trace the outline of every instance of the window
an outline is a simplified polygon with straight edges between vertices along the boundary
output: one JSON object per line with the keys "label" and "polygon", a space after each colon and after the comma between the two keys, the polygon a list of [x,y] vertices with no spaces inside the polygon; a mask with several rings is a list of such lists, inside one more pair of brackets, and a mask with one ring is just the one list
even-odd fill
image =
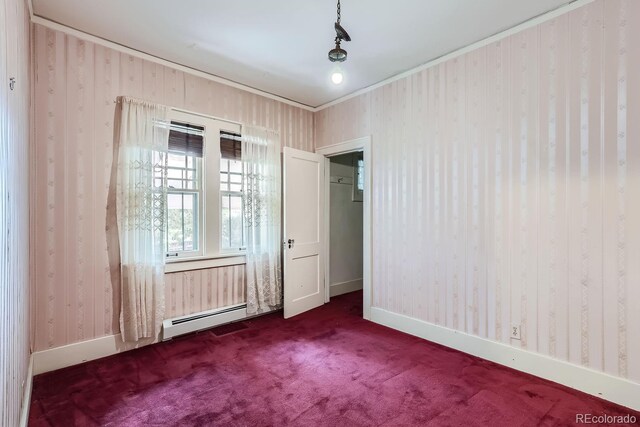
{"label": "window", "polygon": [[174,260],[197,257],[215,257],[227,253],[240,251],[244,248],[243,220],[242,165],[241,161],[240,126],[193,114],[172,111],[168,154],[165,167],[158,170],[156,180],[160,184],[165,180],[167,191],[167,260]]}
{"label": "window", "polygon": [[172,121],[170,127],[168,147],[169,152],[166,158],[166,167],[158,170],[159,174],[156,180],[158,186],[164,178],[167,188],[167,226],[166,247],[167,257],[192,256],[202,255],[201,232],[202,170],[204,127],[191,125],[187,123]]}
{"label": "window", "polygon": [[354,154],[354,163],[354,181],[353,190],[352,201],[363,201],[364,179],[364,163],[362,151],[358,153]]}
{"label": "window", "polygon": [[356,172],[357,176],[357,190],[362,191],[364,190],[364,160],[362,159],[358,159],[357,162],[356,168],[357,168]]}

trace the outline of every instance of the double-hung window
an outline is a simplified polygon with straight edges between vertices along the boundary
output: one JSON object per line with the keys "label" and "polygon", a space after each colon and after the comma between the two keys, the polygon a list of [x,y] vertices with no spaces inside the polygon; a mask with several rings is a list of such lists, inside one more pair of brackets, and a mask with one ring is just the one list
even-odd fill
{"label": "double-hung window", "polygon": [[242,164],[241,159],[240,126],[200,115],[172,110],[170,116],[171,122],[169,141],[169,151],[165,168],[158,169],[156,179],[159,184],[164,180],[167,190],[167,243],[166,252],[168,261],[176,261],[193,258],[213,258],[241,252],[244,248],[243,221]]}
{"label": "double-hung window", "polygon": [[180,257],[197,256],[203,254],[202,230],[203,186],[202,173],[203,165],[204,127],[176,121],[172,121],[169,136],[169,149],[165,175],[167,190],[167,234],[166,238],[167,246],[167,257]]}

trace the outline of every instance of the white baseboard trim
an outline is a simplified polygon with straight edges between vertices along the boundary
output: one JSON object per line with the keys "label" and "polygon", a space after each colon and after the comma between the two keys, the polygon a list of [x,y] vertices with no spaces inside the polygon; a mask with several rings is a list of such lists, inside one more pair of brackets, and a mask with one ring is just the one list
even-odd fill
{"label": "white baseboard trim", "polygon": [[122,342],[121,335],[117,334],[79,342],[33,353],[33,374],[36,375],[108,356],[129,350],[158,342],[158,340],[147,339],[134,343],[126,343]]}
{"label": "white baseboard trim", "polygon": [[546,379],[635,410],[640,410],[640,384],[636,383],[598,371],[576,365],[544,355],[509,346],[505,344],[436,325],[420,320],[378,308],[372,307],[371,312],[371,320],[376,323],[479,357],[502,365]]}
{"label": "white baseboard trim", "polygon": [[34,359],[32,353],[29,358],[29,364],[27,374],[25,381],[23,395],[21,411],[19,425],[21,427],[27,427],[28,425],[32,391],[33,381],[33,363]]}
{"label": "white baseboard trim", "polygon": [[330,286],[330,297],[332,297],[359,290],[363,289],[363,279],[361,278],[350,281],[332,284]]}
{"label": "white baseboard trim", "polygon": [[[122,341],[121,334],[116,334],[79,342],[46,350],[34,352],[32,356],[33,364],[33,376],[43,373],[90,361],[159,342],[161,338],[143,340],[132,343]],[[222,320],[218,319],[213,324],[208,318],[193,322],[198,326],[188,325],[188,330],[182,330],[178,328],[172,331],[171,335],[164,339],[171,338],[184,333],[207,329],[227,323],[249,319],[271,313],[272,312],[262,313],[258,315],[246,315],[246,308],[221,316]]]}

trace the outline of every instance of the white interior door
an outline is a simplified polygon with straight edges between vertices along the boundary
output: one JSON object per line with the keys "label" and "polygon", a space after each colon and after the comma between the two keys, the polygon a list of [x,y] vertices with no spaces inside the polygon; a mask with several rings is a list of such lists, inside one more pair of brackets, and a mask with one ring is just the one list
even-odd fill
{"label": "white interior door", "polygon": [[325,298],[324,267],[324,221],[325,161],[324,156],[317,154],[284,147],[284,156],[283,190],[284,210],[284,317],[288,318],[322,305]]}

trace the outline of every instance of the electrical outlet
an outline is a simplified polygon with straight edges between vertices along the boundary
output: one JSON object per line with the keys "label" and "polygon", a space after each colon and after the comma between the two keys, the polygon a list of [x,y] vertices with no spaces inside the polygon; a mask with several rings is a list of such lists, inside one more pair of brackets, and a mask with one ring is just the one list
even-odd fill
{"label": "electrical outlet", "polygon": [[521,332],[520,325],[512,325],[511,330],[511,339],[520,340],[521,338]]}

